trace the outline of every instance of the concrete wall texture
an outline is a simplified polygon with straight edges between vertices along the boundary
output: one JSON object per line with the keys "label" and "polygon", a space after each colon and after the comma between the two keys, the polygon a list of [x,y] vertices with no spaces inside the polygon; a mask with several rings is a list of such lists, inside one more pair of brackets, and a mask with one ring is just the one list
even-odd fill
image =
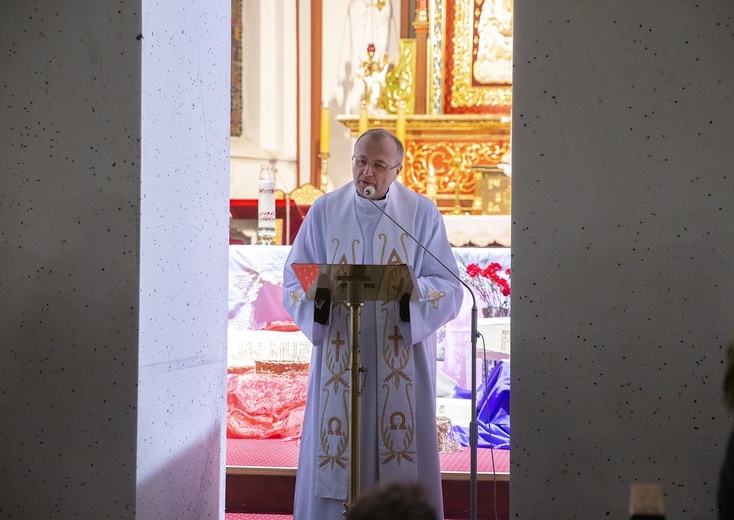
{"label": "concrete wall texture", "polygon": [[734,49],[734,3],[657,0],[650,2],[529,2],[515,0],[513,104],[513,337],[511,510],[513,518],[624,518],[632,481],[663,483],[668,519],[714,518],[718,473],[732,421],[723,404],[721,388],[726,345],[734,336],[734,284],[731,260],[734,256],[734,146],[734,97],[731,90]]}
{"label": "concrete wall texture", "polygon": [[3,3],[0,16],[0,375],[0,518],[218,518],[223,516],[224,391],[226,359],[229,73],[230,4],[226,2],[136,2],[120,1],[28,2],[11,0]]}
{"label": "concrete wall texture", "polygon": [[[0,518],[219,518],[222,513],[228,139],[229,3],[91,1],[34,3],[12,0],[3,3],[0,19],[0,409]],[[528,519],[625,517],[632,482],[662,482],[669,519],[714,518],[718,472],[732,419],[720,400],[724,350],[734,333],[732,262],[734,255],[732,57],[734,53],[734,4],[724,1],[653,0],[649,2],[516,2],[513,112],[513,336],[511,517]]]}

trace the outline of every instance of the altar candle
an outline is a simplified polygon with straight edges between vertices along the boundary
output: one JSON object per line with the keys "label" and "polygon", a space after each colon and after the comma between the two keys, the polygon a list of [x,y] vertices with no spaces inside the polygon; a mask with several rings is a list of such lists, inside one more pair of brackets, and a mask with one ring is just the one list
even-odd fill
{"label": "altar candle", "polygon": [[327,106],[323,106],[321,110],[320,147],[320,152],[323,154],[329,154],[330,123],[330,110]]}
{"label": "altar candle", "polygon": [[406,111],[405,104],[402,102],[398,104],[397,118],[396,127],[396,135],[405,146],[406,132]]}
{"label": "altar candle", "polygon": [[429,174],[426,180],[426,196],[435,202],[437,194],[437,179],[435,176],[435,172],[432,164],[428,166]]}
{"label": "altar candle", "polygon": [[358,131],[360,135],[365,132],[368,128],[368,115],[367,108],[363,105],[360,109]]}

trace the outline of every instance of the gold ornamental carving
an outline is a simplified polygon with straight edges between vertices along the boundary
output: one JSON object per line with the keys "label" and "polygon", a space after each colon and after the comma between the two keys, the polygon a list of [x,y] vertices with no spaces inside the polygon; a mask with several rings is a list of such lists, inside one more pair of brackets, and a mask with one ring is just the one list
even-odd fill
{"label": "gold ornamental carving", "polygon": [[477,165],[497,165],[509,149],[509,140],[491,140],[489,141],[409,141],[405,155],[405,166],[403,172],[403,183],[408,187],[420,193],[426,193],[429,171],[431,167],[437,179],[437,194],[454,195],[457,191],[462,199],[473,199],[476,192],[476,179],[472,166]]}
{"label": "gold ornamental carving", "polygon": [[415,112],[414,108],[415,102],[415,89],[414,84],[416,61],[416,39],[400,39],[400,51],[399,58],[395,66],[388,74],[385,80],[385,96],[382,102],[386,111],[392,114],[396,114],[401,103],[404,103],[407,113],[411,113]]}
{"label": "gold ornamental carving", "polygon": [[[404,166],[399,179],[405,186],[434,200],[441,211],[480,214],[504,214],[509,202],[509,193],[504,193],[509,187],[509,176],[503,184],[490,187],[486,175],[476,176],[475,167],[496,167],[506,161],[510,151],[510,117],[494,114],[479,115],[471,114],[448,114],[444,115],[410,114],[407,117]],[[394,132],[397,126],[397,117],[393,115],[369,116],[366,123],[369,128],[382,127]],[[339,115],[336,119],[348,128],[353,138],[359,134],[359,117],[350,115]],[[498,200],[496,193],[497,189],[503,191]],[[488,204],[490,200],[496,201],[493,205]]]}

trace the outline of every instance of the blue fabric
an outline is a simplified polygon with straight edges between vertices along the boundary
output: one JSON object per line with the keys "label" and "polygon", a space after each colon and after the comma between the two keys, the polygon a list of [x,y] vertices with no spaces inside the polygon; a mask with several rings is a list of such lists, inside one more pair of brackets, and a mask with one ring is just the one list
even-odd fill
{"label": "blue fabric", "polygon": [[[478,388],[477,403],[478,448],[510,449],[510,364],[502,359],[495,367],[489,375],[485,385]],[[453,426],[453,432],[462,446],[470,446],[469,435],[469,428],[460,426]],[[471,399],[471,391],[456,386],[454,398]]]}

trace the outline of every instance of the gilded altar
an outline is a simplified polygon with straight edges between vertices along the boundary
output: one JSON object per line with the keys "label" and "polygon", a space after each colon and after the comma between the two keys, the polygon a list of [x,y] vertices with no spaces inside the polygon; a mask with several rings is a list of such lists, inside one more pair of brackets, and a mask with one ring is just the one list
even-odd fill
{"label": "gilded altar", "polygon": [[[406,186],[435,200],[439,208],[445,213],[492,214],[510,214],[510,179],[500,168],[507,159],[510,148],[510,117],[497,115],[439,115],[413,114],[406,116],[405,153],[404,166],[399,180]],[[368,127],[382,127],[396,132],[397,116],[387,115],[379,117],[368,117]],[[356,137],[359,133],[359,117],[342,115],[336,117]]]}
{"label": "gilded altar", "polygon": [[416,38],[402,38],[397,61],[384,76],[383,99],[378,103],[382,110],[367,109],[364,101],[359,115],[341,115],[336,117],[355,137],[368,128],[382,127],[392,131],[403,141],[406,154],[399,180],[406,186],[433,199],[443,213],[449,214],[509,215],[511,198],[510,151],[512,88],[512,0],[432,0],[417,3],[414,26]]}

